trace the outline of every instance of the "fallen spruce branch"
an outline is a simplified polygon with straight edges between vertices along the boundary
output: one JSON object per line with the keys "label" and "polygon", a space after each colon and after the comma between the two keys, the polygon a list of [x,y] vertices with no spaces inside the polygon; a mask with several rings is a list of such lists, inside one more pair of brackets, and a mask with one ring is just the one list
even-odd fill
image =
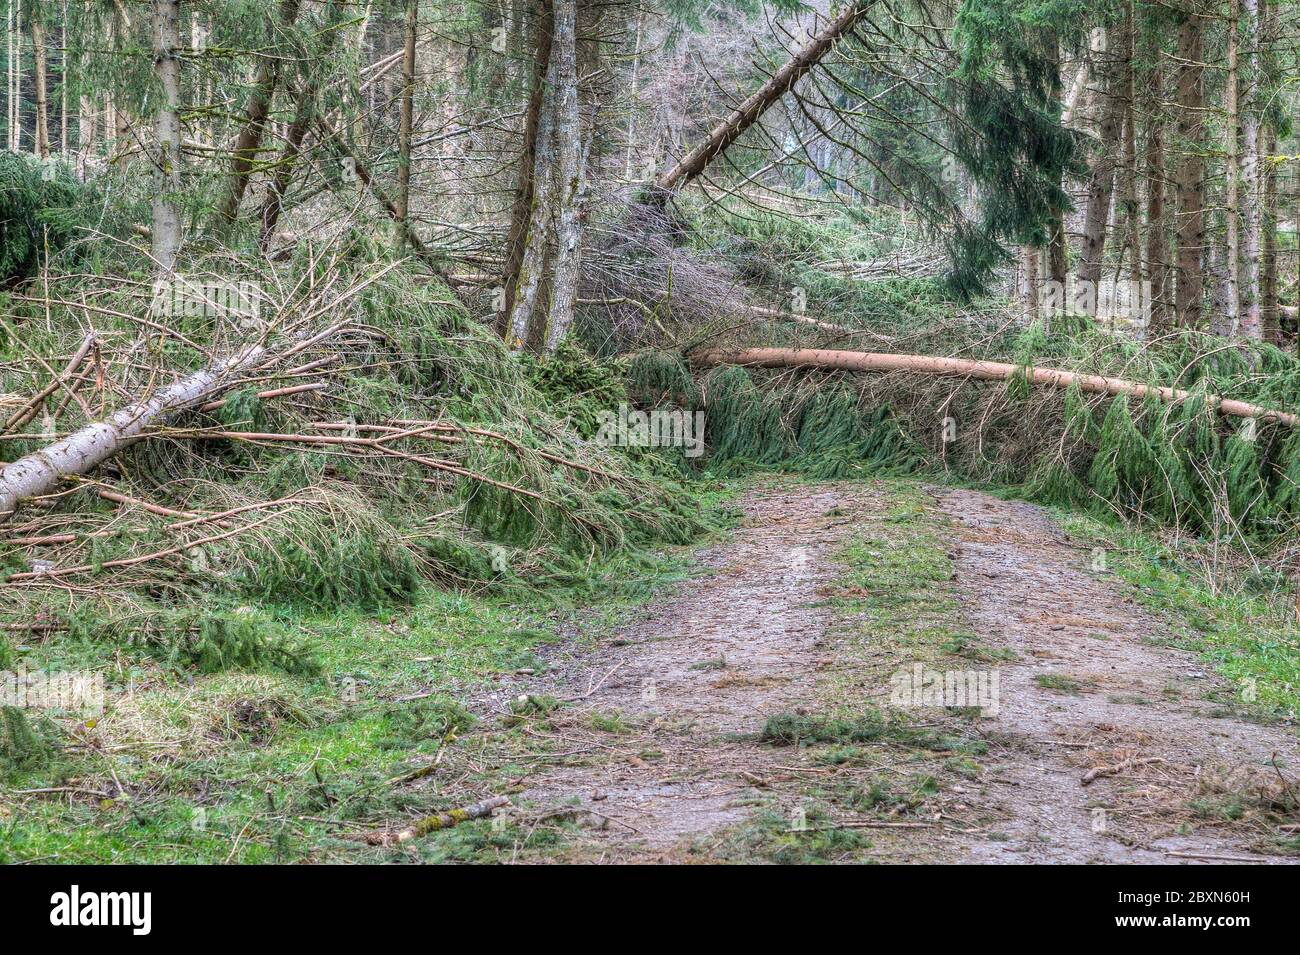
{"label": "fallen spruce branch", "polygon": [[362,838],[367,844],[379,846],[390,846],[414,840],[434,832],[455,826],[463,822],[491,816],[496,809],[511,805],[508,797],[501,796],[489,798],[465,807],[420,818],[411,826],[395,833],[387,830],[368,833]]}
{"label": "fallen spruce branch", "polygon": [[386,442],[402,437],[415,436],[415,432],[387,435],[382,438],[364,438],[345,435],[313,435],[231,431],[211,429],[189,429],[153,432],[150,436],[194,440],[231,440],[259,444],[290,443],[308,445],[332,445],[361,448],[380,455],[411,461],[432,469],[458,475],[474,481],[487,484],[547,503],[553,503],[540,493],[488,477],[460,466],[452,462],[404,452],[385,446]]}
{"label": "fallen spruce branch", "polygon": [[[1030,383],[1065,389],[1075,384],[1082,392],[1141,398],[1152,396],[1166,403],[1179,403],[1195,397],[1194,393],[1186,390],[1146,385],[1124,379],[1031,366],[1027,367],[1009,363],[931,356],[816,349],[760,348],[740,349],[706,349],[690,355],[691,363],[700,367],[727,365],[773,368],[812,368],[861,372],[898,372],[995,381],[1009,380],[1018,373],[1024,373]],[[1300,427],[1300,415],[1209,394],[1205,399],[1223,415],[1274,420],[1290,428]]]}
{"label": "fallen spruce branch", "polygon": [[[96,341],[96,335],[92,332],[85,337],[79,349],[69,361],[62,372],[7,420],[1,428],[0,432],[10,432],[22,427],[36,415],[49,397],[61,388],[70,388],[69,383],[73,376],[77,372]],[[69,396],[73,393],[70,389]]]}

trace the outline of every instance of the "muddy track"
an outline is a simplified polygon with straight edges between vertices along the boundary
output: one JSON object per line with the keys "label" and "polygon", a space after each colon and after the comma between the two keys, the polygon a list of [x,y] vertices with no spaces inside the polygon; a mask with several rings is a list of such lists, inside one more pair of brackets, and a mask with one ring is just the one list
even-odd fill
{"label": "muddy track", "polygon": [[580,727],[590,714],[622,714],[634,728],[630,738],[618,740],[586,765],[537,772],[516,801],[534,805],[563,805],[575,800],[604,821],[603,836],[623,858],[659,858],[701,836],[745,818],[744,796],[754,780],[790,754],[763,748],[743,736],[759,731],[767,715],[795,708],[813,699],[828,610],[817,607],[817,590],[835,578],[829,555],[851,531],[849,520],[839,512],[852,506],[853,488],[761,487],[746,495],[744,524],[729,542],[699,555],[700,573],[621,628],[616,644],[548,690],[576,699],[576,710],[564,713],[567,722]]}
{"label": "muddy track", "polygon": [[[993,804],[1006,815],[1005,841],[973,843],[953,861],[996,862],[1167,862],[1219,856],[1261,859],[1248,850],[1248,835],[1201,826],[1193,835],[1175,835],[1187,799],[1275,783],[1274,758],[1293,773],[1300,750],[1294,732],[1223,717],[1223,701],[1235,693],[1190,653],[1161,646],[1166,624],[1135,606],[1091,567],[1094,555],[1070,542],[1039,508],[966,490],[933,489],[937,502],[957,527],[957,583],[965,617],[986,644],[1014,652],[1015,662],[1000,665],[1000,707],[985,731],[999,741],[997,767],[992,776]],[[1083,786],[1083,774],[1100,766],[1125,768]]]}
{"label": "muddy track", "polygon": [[[1088,552],[1071,545],[1040,509],[966,490],[931,489],[938,510],[948,518],[961,612],[983,645],[1003,651],[998,714],[977,724],[989,747],[978,787],[959,787],[963,820],[925,832],[883,832],[870,856],[888,861],[995,862],[1186,862],[1238,859],[1280,860],[1251,853],[1249,832],[1200,826],[1178,835],[1186,800],[1215,785],[1249,787],[1297,759],[1296,737],[1289,731],[1216,716],[1219,707],[1205,698],[1220,687],[1194,654],[1159,646],[1161,622],[1142,613],[1110,582],[1087,572]],[[674,861],[703,858],[763,800],[795,801],[809,762],[795,749],[766,747],[755,738],[770,714],[816,711],[822,668],[846,666],[835,654],[833,612],[823,599],[840,570],[830,557],[881,509],[868,484],[758,484],[743,499],[746,520],[729,541],[699,555],[699,574],[641,611],[598,649],[561,666],[559,676],[518,682],[509,693],[551,693],[570,701],[547,732],[549,751],[531,769],[515,803],[529,813],[578,813],[590,822],[587,858],[605,861]],[[874,661],[859,674],[865,706],[888,699],[885,673],[913,662],[900,657]],[[621,720],[619,735],[590,732],[594,720]],[[1120,768],[1084,787],[1081,776],[1096,767]]]}

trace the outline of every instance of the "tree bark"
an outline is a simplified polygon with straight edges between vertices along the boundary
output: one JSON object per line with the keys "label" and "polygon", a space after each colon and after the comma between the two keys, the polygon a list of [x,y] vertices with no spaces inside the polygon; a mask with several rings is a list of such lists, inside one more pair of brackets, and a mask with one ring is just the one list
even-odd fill
{"label": "tree bark", "polygon": [[262,345],[254,345],[237,352],[234,356],[161,389],[148,398],[118,411],[105,420],[90,424],[65,438],[6,466],[0,472],[0,523],[12,518],[24,498],[42,495],[54,490],[65,478],[86,473],[139,439],[146,429],[174,413],[194,406],[236,383],[243,373],[264,362],[268,354]]}
{"label": "tree bark", "polygon": [[[1263,239],[1260,270],[1261,323],[1264,341],[1279,345],[1281,338],[1278,292],[1278,260],[1277,235],[1278,213],[1278,165],[1270,159],[1277,151],[1277,125],[1271,119],[1265,121],[1263,147]],[[1276,55],[1274,49],[1278,33],[1278,0],[1265,0],[1264,33],[1261,41],[1263,62],[1262,77],[1270,93],[1277,85]]]}
{"label": "tree bark", "polygon": [[418,0],[406,0],[406,15],[403,56],[403,84],[401,94],[398,140],[397,193],[395,203],[395,249],[398,254],[402,253],[409,243],[411,148],[415,78],[415,64]]}
{"label": "tree bark", "polygon": [[1151,64],[1145,85],[1145,163],[1147,228],[1146,239],[1146,277],[1151,286],[1151,312],[1149,322],[1152,338],[1168,332],[1171,323],[1167,226],[1165,219],[1165,182],[1164,118],[1162,112],[1164,74],[1158,34],[1149,47]]}
{"label": "tree bark", "polygon": [[[918,355],[845,351],[820,349],[749,348],[704,350],[690,355],[691,364],[701,367],[728,365],[770,368],[813,368],[848,371],[901,372],[1004,382],[1017,373],[1027,373],[1030,383],[1065,389],[1076,384],[1082,392],[1139,398],[1154,397],[1166,403],[1178,403],[1200,396],[1200,392],[1145,385],[1127,380],[1054,369],[987,361]],[[1223,415],[1276,421],[1290,428],[1300,427],[1300,416],[1221,396],[1208,396],[1207,401]]]}
{"label": "tree bark", "polygon": [[1178,31],[1178,64],[1175,75],[1177,114],[1177,134],[1182,154],[1175,157],[1175,213],[1177,225],[1177,247],[1175,309],[1178,324],[1184,328],[1199,329],[1203,322],[1203,297],[1202,263],[1205,244],[1204,208],[1205,204],[1204,161],[1200,153],[1204,118],[1204,53],[1204,18],[1193,12],[1185,14]]}
{"label": "tree bark", "polygon": [[[324,71],[310,68],[306,83],[296,96],[294,116],[285,138],[286,141],[264,200],[260,218],[259,248],[264,252],[268,249],[284,207],[284,199],[292,180],[293,171],[307,134],[314,120],[317,100]],[[330,55],[339,34],[343,12],[339,0],[330,0],[328,20],[322,43],[315,56],[323,60]]]}
{"label": "tree bark", "polygon": [[36,114],[35,123],[35,153],[42,159],[48,159],[50,152],[47,77],[48,65],[45,26],[42,20],[43,13],[33,7],[29,13],[33,55],[34,75],[34,87]]}
{"label": "tree bark", "polygon": [[554,132],[556,57],[551,56],[545,85],[546,89],[539,118],[534,161],[532,199],[514,300],[508,324],[510,346],[518,351],[528,343],[544,275],[553,215],[555,137]]}
{"label": "tree bark", "polygon": [[1226,279],[1223,300],[1226,312],[1224,323],[1227,333],[1234,336],[1243,331],[1241,324],[1241,293],[1239,273],[1241,259],[1240,238],[1240,210],[1239,187],[1240,176],[1238,142],[1241,131],[1241,121],[1239,109],[1239,36],[1236,0],[1230,0],[1230,15],[1227,27],[1227,67],[1225,92],[1227,120],[1224,132],[1224,146],[1225,204],[1224,213],[1226,238],[1225,261]]}
{"label": "tree bark", "polygon": [[755,92],[747,98],[699,144],[691,150],[674,166],[657,179],[655,201],[662,204],[671,193],[687,185],[701,174],[715,158],[721,154],[763,115],[765,111],[785,94],[849,33],[857,23],[873,7],[873,0],[859,0],[847,6]]}
{"label": "tree bark", "polygon": [[557,143],[555,249],[550,314],[545,341],[546,350],[553,350],[568,332],[573,320],[578,281],[581,232],[579,218],[579,195],[583,138],[578,106],[577,43],[577,0],[555,0],[555,138]]}
{"label": "tree bark", "polygon": [[[279,59],[273,56],[260,59],[254,78],[253,85],[245,111],[246,121],[238,134],[233,148],[228,188],[217,213],[219,228],[224,231],[236,221],[241,203],[249,182],[262,141],[267,120],[278,83],[280,70]],[[299,12],[300,0],[282,0],[279,13],[280,28],[284,30],[292,29]]]}
{"label": "tree bark", "polygon": [[1101,297],[1099,291],[1105,247],[1112,203],[1124,108],[1123,81],[1123,60],[1127,46],[1125,25],[1121,24],[1108,30],[1104,70],[1098,71],[1105,77],[1098,134],[1100,141],[1091,161],[1083,240],[1078,275],[1080,287],[1093,291],[1085,299],[1093,310]]}
{"label": "tree bark", "polygon": [[519,168],[509,232],[507,236],[502,277],[502,294],[496,320],[497,331],[505,338],[511,330],[510,320],[513,313],[528,235],[528,228],[534,199],[537,144],[552,48],[553,12],[551,0],[538,0],[534,12],[533,69],[531,90],[526,114]]}
{"label": "tree bark", "polygon": [[1260,45],[1262,37],[1260,0],[1241,0],[1242,21],[1244,25],[1246,58],[1244,66],[1240,108],[1242,149],[1240,159],[1241,202],[1243,231],[1240,264],[1240,308],[1241,332],[1244,337],[1260,340],[1264,337],[1261,309],[1260,267],[1263,242],[1263,186],[1260,165],[1261,130],[1262,124],[1260,88]]}
{"label": "tree bark", "polygon": [[181,224],[176,202],[181,186],[180,163],[181,134],[178,114],[180,90],[179,60],[176,53],[179,46],[179,16],[180,0],[153,0],[153,18],[155,74],[162,93],[155,119],[155,193],[152,199],[152,251],[158,267],[164,270],[172,270],[179,250],[181,239]]}

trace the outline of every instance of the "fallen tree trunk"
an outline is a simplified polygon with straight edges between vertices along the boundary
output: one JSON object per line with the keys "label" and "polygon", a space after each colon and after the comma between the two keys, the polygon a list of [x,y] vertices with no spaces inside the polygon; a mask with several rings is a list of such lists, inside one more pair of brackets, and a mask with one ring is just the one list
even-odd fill
{"label": "fallen tree trunk", "polygon": [[[800,367],[863,372],[883,372],[898,371],[919,374],[996,381],[1008,380],[1018,372],[1025,372],[1030,383],[1065,389],[1076,384],[1082,392],[1141,398],[1152,396],[1166,403],[1179,403],[1194,397],[1194,393],[1186,390],[1146,385],[1128,380],[1040,367],[1025,367],[1009,363],[930,356],[817,349],[749,348],[745,349],[708,349],[690,355],[691,363],[703,367],[734,365],[749,367],[785,368]],[[1208,395],[1207,401],[1223,415],[1274,420],[1290,428],[1300,427],[1300,416],[1238,400]]]}
{"label": "fallen tree trunk", "polygon": [[745,100],[699,144],[655,182],[659,200],[698,177],[714,159],[729,147],[808,72],[848,33],[873,5],[873,0],[860,0],[845,8],[759,88]]}
{"label": "fallen tree trunk", "polygon": [[265,346],[254,345],[159,390],[149,397],[116,412],[106,420],[89,424],[65,438],[5,466],[0,473],[0,523],[9,520],[16,512],[22,499],[47,494],[67,477],[86,473],[142,436],[142,432],[174,413],[197,405],[228,387],[243,372],[264,363],[268,356]]}

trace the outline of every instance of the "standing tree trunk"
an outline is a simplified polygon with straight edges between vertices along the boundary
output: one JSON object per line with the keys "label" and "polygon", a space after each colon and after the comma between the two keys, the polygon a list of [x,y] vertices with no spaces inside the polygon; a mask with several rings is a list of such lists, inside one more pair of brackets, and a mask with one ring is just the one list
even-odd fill
{"label": "standing tree trunk", "polygon": [[1240,282],[1240,309],[1241,331],[1244,336],[1258,340],[1264,337],[1261,309],[1261,260],[1263,240],[1263,186],[1260,165],[1261,131],[1262,124],[1260,86],[1260,44],[1262,37],[1260,0],[1241,0],[1241,10],[1245,36],[1246,55],[1240,105],[1242,149],[1240,157],[1241,202],[1243,231],[1242,238]]}
{"label": "standing tree trunk", "polygon": [[531,207],[525,233],[524,247],[518,274],[516,294],[508,324],[511,348],[522,349],[528,341],[547,260],[549,227],[553,224],[554,165],[555,82],[558,58],[551,56],[545,84],[545,92],[539,116],[535,150]]}
{"label": "standing tree trunk", "polygon": [[1241,129],[1239,102],[1239,39],[1236,0],[1232,0],[1230,8],[1231,12],[1227,28],[1227,67],[1225,96],[1227,117],[1225,132],[1225,185],[1226,279],[1223,301],[1227,313],[1224,317],[1224,326],[1229,334],[1234,336],[1243,331],[1241,324],[1241,293],[1239,273],[1241,259],[1240,236],[1240,207],[1239,186],[1240,178],[1238,140]]}
{"label": "standing tree trunk", "polygon": [[1124,252],[1129,252],[1130,273],[1130,291],[1140,293],[1129,297],[1129,319],[1137,324],[1145,331],[1147,317],[1139,312],[1143,302],[1139,284],[1142,280],[1142,253],[1137,191],[1138,168],[1137,164],[1136,103],[1135,74],[1134,69],[1136,24],[1134,3],[1130,0],[1126,8],[1124,25],[1123,77],[1122,164],[1120,175],[1119,205],[1116,216],[1117,223],[1122,223],[1123,237],[1117,279],[1123,272]]}
{"label": "standing tree trunk", "polygon": [[176,53],[179,43],[180,0],[153,0],[153,18],[155,74],[162,94],[155,118],[155,189],[152,201],[152,254],[159,268],[171,271],[179,250],[181,239],[181,223],[176,203],[181,186],[180,163],[181,136],[178,112],[180,87],[179,60]]}
{"label": "standing tree trunk", "polygon": [[[285,138],[286,142],[276,167],[274,176],[268,187],[262,208],[259,247],[264,253],[269,246],[283,211],[284,198],[292,180],[293,171],[307,134],[315,118],[316,102],[322,80],[325,75],[324,71],[311,68],[309,63],[307,81],[295,98],[294,116]],[[329,14],[321,45],[315,51],[315,61],[324,61],[329,57],[339,34],[344,13],[340,0],[330,0]]]}
{"label": "standing tree trunk", "polygon": [[21,0],[16,0],[8,9],[7,62],[7,142],[9,151],[17,151],[20,147],[20,105],[19,94],[21,47]]}
{"label": "standing tree trunk", "polygon": [[411,148],[415,78],[417,20],[418,16],[418,0],[406,0],[405,42],[403,56],[403,84],[401,94],[398,141],[397,193],[395,201],[397,212],[394,240],[395,250],[399,255],[404,251],[409,241]]}
{"label": "standing tree trunk", "polygon": [[1105,57],[1104,90],[1100,106],[1101,116],[1098,128],[1099,146],[1095,150],[1091,164],[1081,257],[1078,273],[1079,287],[1094,314],[1096,304],[1101,298],[1099,289],[1106,240],[1114,189],[1117,154],[1121,134],[1124,102],[1122,58],[1127,48],[1125,27],[1121,24],[1108,31]]}
{"label": "standing tree trunk", "polygon": [[48,71],[45,25],[42,20],[44,14],[33,6],[29,11],[33,55],[36,117],[35,122],[35,152],[41,159],[48,159],[50,152],[48,110],[47,70]]}
{"label": "standing tree trunk", "polygon": [[1175,172],[1175,205],[1177,250],[1175,307],[1177,322],[1183,328],[1200,329],[1203,319],[1203,290],[1202,267],[1205,239],[1204,211],[1205,207],[1204,161],[1200,152],[1204,120],[1204,35],[1204,19],[1193,11],[1185,14],[1179,26],[1175,86],[1176,103],[1178,108],[1176,126],[1179,154],[1173,157]]}
{"label": "standing tree trunk", "polygon": [[[233,148],[228,188],[217,213],[219,230],[225,231],[236,221],[241,203],[253,170],[278,82],[280,68],[278,56],[268,56],[260,59],[245,112],[247,121],[241,128]],[[280,29],[291,30],[298,15],[301,0],[282,0],[279,15]],[[285,46],[281,41],[276,47]]]}
{"label": "standing tree trunk", "polygon": [[578,107],[577,44],[577,0],[556,0],[554,40],[555,74],[555,135],[557,146],[556,191],[556,240],[549,326],[545,338],[547,351],[552,350],[566,335],[572,323],[577,294],[581,234],[578,203],[581,173],[582,133]]}
{"label": "standing tree trunk", "polygon": [[[115,163],[123,161],[131,147],[130,122],[128,114],[123,104],[123,98],[110,89],[108,93],[108,114],[106,124],[111,123],[111,134],[110,155]],[[120,2],[115,2],[111,30],[111,45],[115,56],[124,56],[131,32],[131,21],[125,6]],[[107,138],[110,134],[107,128],[105,134]]]}
{"label": "standing tree trunk", "polygon": [[[1278,205],[1278,167],[1271,157],[1277,152],[1277,130],[1275,122],[1267,117],[1264,123],[1262,152],[1263,156],[1262,249],[1260,267],[1261,326],[1264,340],[1274,344],[1280,344],[1281,334],[1278,296],[1277,243]],[[1261,45],[1261,78],[1264,89],[1270,97],[1277,86],[1275,47],[1278,33],[1278,0],[1262,0],[1264,6]]]}
{"label": "standing tree trunk", "polygon": [[498,333],[505,337],[512,331],[511,322],[528,235],[528,229],[534,200],[536,153],[551,53],[554,22],[551,0],[538,0],[534,10],[533,67],[532,82],[526,116],[517,182],[505,252],[500,299],[497,312],[496,325]]}
{"label": "standing tree trunk", "polygon": [[1041,276],[1040,251],[1037,247],[1030,245],[1024,245],[1021,251],[1021,270],[1023,274],[1022,298],[1026,319],[1031,322],[1038,318],[1039,308],[1039,296]]}
{"label": "standing tree trunk", "polygon": [[1149,46],[1150,70],[1145,83],[1145,171],[1147,228],[1146,239],[1146,277],[1151,285],[1149,327],[1153,338],[1168,332],[1171,324],[1167,227],[1165,220],[1165,168],[1163,100],[1163,69],[1160,39],[1157,34]]}

